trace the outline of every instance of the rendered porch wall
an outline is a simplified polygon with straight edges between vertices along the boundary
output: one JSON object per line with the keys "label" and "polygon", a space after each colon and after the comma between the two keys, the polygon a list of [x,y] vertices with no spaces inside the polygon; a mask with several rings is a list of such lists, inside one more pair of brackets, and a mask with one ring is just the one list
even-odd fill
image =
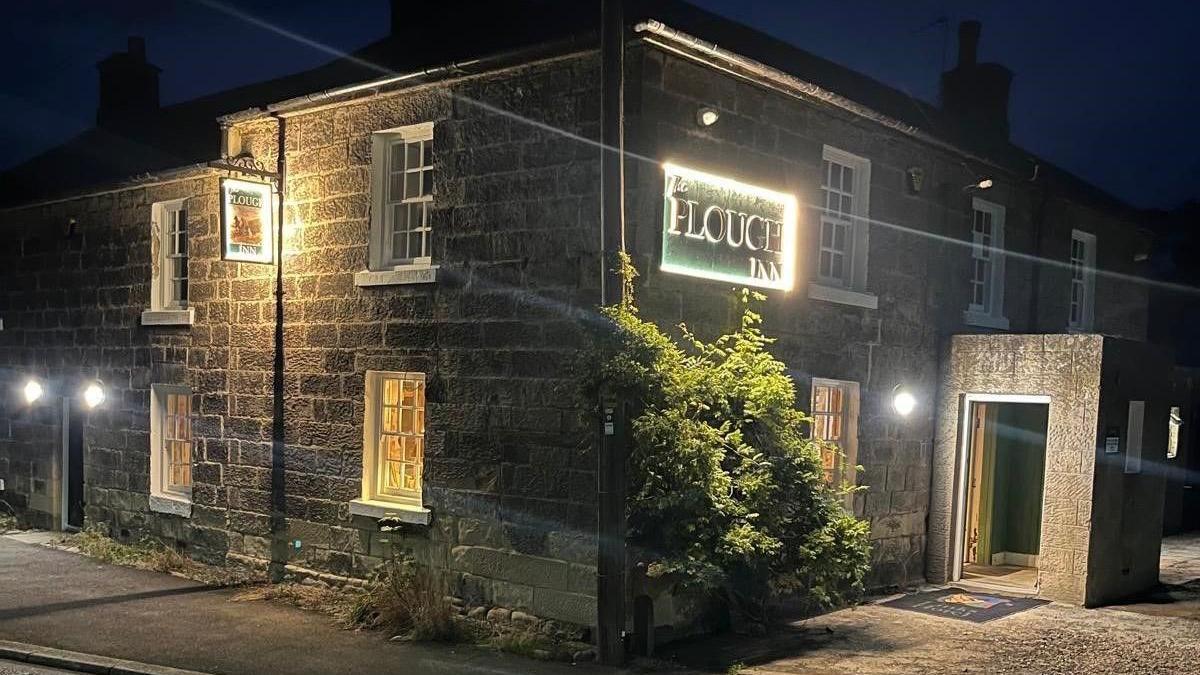
{"label": "rendered porch wall", "polygon": [[1081,605],[1085,601],[1092,523],[1093,469],[1095,461],[1103,337],[1095,335],[953,335],[946,349],[938,401],[926,575],[931,582],[944,583],[952,576],[954,531],[961,526],[954,515],[962,398],[967,393],[1048,395],[1051,400],[1049,407],[1045,489],[1039,569],[1040,596]]}

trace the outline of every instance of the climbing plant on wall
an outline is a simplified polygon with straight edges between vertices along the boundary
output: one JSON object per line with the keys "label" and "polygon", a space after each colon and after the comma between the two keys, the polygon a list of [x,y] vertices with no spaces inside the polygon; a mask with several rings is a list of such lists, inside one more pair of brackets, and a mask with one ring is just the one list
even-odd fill
{"label": "climbing plant on wall", "polygon": [[605,321],[590,361],[593,365],[584,390],[594,402],[601,391],[627,400],[632,408],[627,497],[628,543],[648,575],[680,587],[703,588],[729,601],[732,608],[752,617],[774,595],[798,595],[819,607],[843,603],[860,592],[869,561],[868,525],[845,510],[847,486],[829,486],[824,479],[818,442],[809,437],[810,418],[796,408],[796,389],[783,364],[767,350],[773,341],[761,331],[762,318],[753,308],[764,298],[744,290],[739,297],[740,322],[734,330],[710,342],[702,340],[682,325],[676,338],[640,316],[633,294],[634,267],[625,259],[623,272],[626,286],[623,303],[603,310]]}

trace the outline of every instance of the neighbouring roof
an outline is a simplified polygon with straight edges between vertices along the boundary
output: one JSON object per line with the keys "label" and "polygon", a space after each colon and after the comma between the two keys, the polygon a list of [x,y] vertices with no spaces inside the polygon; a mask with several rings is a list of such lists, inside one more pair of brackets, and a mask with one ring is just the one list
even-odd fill
{"label": "neighbouring roof", "polygon": [[[146,174],[217,158],[219,143],[218,117],[337,87],[378,79],[390,73],[405,73],[571,36],[594,36],[599,23],[598,2],[595,12],[579,12],[581,3],[552,0],[495,0],[483,5],[463,0],[443,0],[438,6],[414,14],[410,23],[398,22],[399,35],[391,35],[317,68],[211,94],[161,108],[154,116],[125,133],[96,127],[0,173],[0,203],[12,205],[76,193],[87,187],[108,185]],[[1104,191],[1009,142],[986,142],[962,136],[934,105],[764,33],[678,0],[628,0],[627,23],[651,18],[816,85],[987,159],[1018,175],[1032,176],[1037,165],[1039,180],[1081,200],[1124,214],[1136,210]]]}

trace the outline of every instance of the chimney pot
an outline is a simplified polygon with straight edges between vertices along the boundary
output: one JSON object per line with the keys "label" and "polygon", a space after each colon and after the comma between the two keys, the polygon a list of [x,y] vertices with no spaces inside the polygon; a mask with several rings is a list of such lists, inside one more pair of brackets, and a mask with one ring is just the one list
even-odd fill
{"label": "chimney pot", "polygon": [[958,68],[969,68],[975,66],[978,61],[978,49],[981,33],[981,22],[977,20],[969,20],[960,22],[959,29],[959,47]]}
{"label": "chimney pot", "polygon": [[130,56],[134,57],[136,61],[144,63],[146,54],[145,43],[144,37],[140,36],[129,36],[127,40],[127,52]]}
{"label": "chimney pot", "polygon": [[144,38],[140,36],[129,36],[126,51],[112,54],[98,63],[99,79],[99,104],[97,110],[97,126],[126,130],[151,117],[159,108],[159,69],[146,61],[146,47]]}

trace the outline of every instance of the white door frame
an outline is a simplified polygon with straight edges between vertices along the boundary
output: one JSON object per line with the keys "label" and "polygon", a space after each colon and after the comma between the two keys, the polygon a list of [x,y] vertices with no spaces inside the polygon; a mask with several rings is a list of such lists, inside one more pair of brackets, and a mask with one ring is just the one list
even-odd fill
{"label": "white door frame", "polygon": [[[959,428],[959,443],[956,459],[957,463],[955,481],[953,529],[952,534],[952,555],[951,582],[961,580],[964,553],[964,543],[968,474],[970,462],[970,448],[973,431],[971,420],[971,411],[974,403],[1026,403],[1051,405],[1051,397],[1047,395],[967,393],[962,395]],[[1042,508],[1043,518],[1045,513],[1045,488],[1043,483]],[[1048,462],[1044,462],[1044,473],[1048,468]],[[1046,435],[1048,443],[1049,430],[1047,426]]]}
{"label": "white door frame", "polygon": [[60,487],[60,531],[67,531],[69,527],[69,510],[70,458],[70,425],[72,402],[71,397],[62,397],[62,429]]}

